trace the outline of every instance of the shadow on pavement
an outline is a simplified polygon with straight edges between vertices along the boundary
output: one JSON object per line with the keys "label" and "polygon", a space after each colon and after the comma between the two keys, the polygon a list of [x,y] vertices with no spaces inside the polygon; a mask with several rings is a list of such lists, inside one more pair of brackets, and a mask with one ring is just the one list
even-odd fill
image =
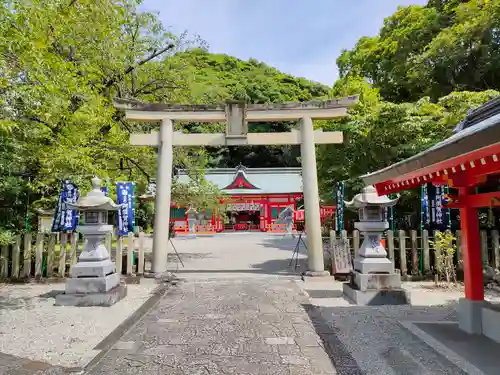
{"label": "shadow on pavement", "polygon": [[261,269],[257,268],[253,269],[204,269],[188,270],[180,268],[177,273],[180,275],[185,274],[198,274],[196,273],[204,274],[208,274],[212,273],[217,274],[225,274],[223,273],[232,274],[236,273],[247,274],[255,274],[267,275],[286,276],[286,275],[293,276],[298,276],[298,273],[294,272],[293,268],[289,270],[277,270]]}
{"label": "shadow on pavement", "polygon": [[295,238],[285,237],[281,236],[269,237],[264,239],[261,243],[264,247],[273,248],[281,250],[287,250],[293,252],[296,248],[298,242],[299,244],[299,254],[306,254],[307,252],[305,244],[306,240],[303,236],[300,241],[298,236]]}
{"label": "shadow on pavement", "polygon": [[[181,274],[212,273],[232,273],[255,274],[280,275],[297,276],[306,270],[306,258],[299,258],[297,264],[298,265],[295,269],[296,259],[288,258],[290,259],[273,259],[258,263],[250,264],[248,269],[225,269],[221,268],[207,269],[187,269],[179,268],[177,273]],[[177,260],[177,256],[174,254],[169,254],[169,261],[172,262]],[[205,258],[204,254],[202,254],[198,257],[192,253],[190,258]],[[185,260],[184,253],[179,254],[183,260]]]}
{"label": "shadow on pavement", "polygon": [[7,354],[0,353],[0,374],[5,375],[62,375],[68,373],[61,367],[57,366],[53,366],[47,363],[39,361],[33,361],[28,359],[22,358]]}
{"label": "shadow on pavement", "polygon": [[0,310],[9,309],[13,309],[11,310],[26,308],[26,306],[32,303],[33,298],[29,297],[23,297],[11,298],[3,296],[0,296]]}
{"label": "shadow on pavement", "polygon": [[325,350],[336,369],[338,375],[366,375],[359,367],[356,361],[349,352],[337,335],[337,329],[331,322],[329,323],[322,317],[320,308],[309,304],[303,304],[302,306],[307,313],[318,335],[321,339]]}
{"label": "shadow on pavement", "polygon": [[340,290],[324,290],[306,289],[307,292],[310,298],[318,299],[327,298],[343,298],[344,296],[343,292]]}
{"label": "shadow on pavement", "polygon": [[252,268],[257,269],[265,273],[274,274],[280,274],[297,275],[305,270],[306,260],[304,259],[298,259],[298,268],[295,268],[295,259],[278,259],[274,260],[269,260],[262,263],[254,264],[251,265]]}
{"label": "shadow on pavement", "polygon": [[[202,259],[211,258],[213,257],[212,253],[205,253],[181,252],[183,253],[179,253],[179,254],[183,261],[185,260],[198,259]],[[169,252],[167,255],[167,261],[169,262],[178,260],[178,255],[174,252]],[[149,256],[145,256],[145,260],[148,261],[152,261],[152,254],[146,254]]]}
{"label": "shadow on pavement", "polygon": [[55,298],[55,296],[59,294],[64,293],[64,287],[62,284],[61,289],[55,290],[42,294],[36,296],[24,297],[12,297],[8,294],[4,295],[0,295],[0,311],[6,309],[12,310],[29,308],[31,305],[36,304],[39,299],[46,299]]}

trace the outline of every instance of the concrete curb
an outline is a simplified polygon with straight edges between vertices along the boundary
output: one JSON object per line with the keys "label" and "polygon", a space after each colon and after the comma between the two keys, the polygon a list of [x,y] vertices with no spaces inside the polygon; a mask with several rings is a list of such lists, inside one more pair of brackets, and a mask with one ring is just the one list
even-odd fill
{"label": "concrete curb", "polygon": [[457,324],[457,322],[451,321],[441,321],[433,322],[425,321],[421,322],[417,321],[399,321],[399,324],[408,330],[413,334],[420,339],[430,347],[460,368],[469,375],[484,375],[484,373],[476,367],[450,349],[445,346],[435,339],[416,326],[414,323],[422,323],[445,324]]}

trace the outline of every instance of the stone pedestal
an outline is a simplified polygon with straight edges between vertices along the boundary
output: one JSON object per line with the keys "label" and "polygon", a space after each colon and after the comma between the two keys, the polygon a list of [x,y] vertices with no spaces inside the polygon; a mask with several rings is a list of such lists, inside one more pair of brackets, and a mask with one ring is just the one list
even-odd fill
{"label": "stone pedestal", "polygon": [[483,333],[482,318],[482,310],[486,305],[485,301],[476,301],[470,300],[466,298],[460,298],[457,310],[459,324],[459,328],[470,334],[479,334]]}
{"label": "stone pedestal", "polygon": [[410,303],[410,298],[407,292],[401,288],[401,279],[399,273],[389,274],[363,274],[353,271],[351,275],[351,282],[343,284],[343,293],[351,300],[358,305],[401,305]]}
{"label": "stone pedestal", "polygon": [[116,268],[114,263],[110,260],[109,255],[105,247],[101,242],[105,233],[112,231],[112,225],[89,225],[87,226],[82,226],[80,230],[88,240],[84,250],[81,254],[77,264],[72,267],[71,274],[71,278],[66,281],[65,289],[65,293],[56,296],[55,304],[61,306],[111,306],[125,297],[127,293],[127,289],[125,285],[120,285],[120,274],[116,273]]}
{"label": "stone pedestal", "polygon": [[358,209],[360,222],[355,223],[355,228],[359,230],[364,239],[361,247],[355,259],[350,282],[343,285],[343,291],[346,296],[358,305],[397,305],[409,303],[409,295],[401,286],[401,275],[395,271],[393,263],[387,257],[387,253],[381,242],[382,233],[389,227],[386,217],[385,209],[396,204],[397,199],[391,199],[385,196],[379,196],[373,186],[368,186],[350,202],[345,202],[348,207]]}
{"label": "stone pedestal", "polygon": [[191,215],[188,215],[188,219],[187,218],[188,224],[188,231],[189,229],[187,236],[189,238],[196,238],[195,226],[197,221],[197,219],[193,217],[189,217]]}
{"label": "stone pedestal", "polygon": [[[409,303],[409,295],[405,290],[401,288],[401,275],[394,270],[394,265],[390,260],[386,258],[386,252],[380,242],[381,235],[376,233],[363,232],[365,239],[358,255],[354,262],[354,269],[351,273],[351,278],[350,282],[343,285],[343,291],[346,296],[358,305],[397,305]],[[357,227],[363,227],[363,225],[357,225]]]}
{"label": "stone pedestal", "polygon": [[313,278],[319,278],[317,279],[328,277],[326,278],[330,279],[330,272],[326,270],[324,271],[308,271],[304,272],[302,277],[305,282],[306,278],[310,279]]}

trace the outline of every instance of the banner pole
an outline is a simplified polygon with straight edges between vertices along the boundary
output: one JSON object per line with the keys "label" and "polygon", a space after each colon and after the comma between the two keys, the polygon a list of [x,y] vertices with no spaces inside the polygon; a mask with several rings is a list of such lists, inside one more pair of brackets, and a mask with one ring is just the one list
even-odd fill
{"label": "banner pole", "polygon": [[133,231],[135,234],[136,228],[136,183],[134,182],[132,182],[133,189],[132,196],[132,204],[133,218],[132,223]]}

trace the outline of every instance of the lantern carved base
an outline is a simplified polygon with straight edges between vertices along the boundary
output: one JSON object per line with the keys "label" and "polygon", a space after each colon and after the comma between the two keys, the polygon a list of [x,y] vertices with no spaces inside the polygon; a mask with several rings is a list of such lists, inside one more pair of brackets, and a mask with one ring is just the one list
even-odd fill
{"label": "lantern carved base", "polygon": [[120,284],[120,275],[114,273],[104,277],[90,278],[73,278],[66,281],[65,294],[78,294],[101,293],[106,293]]}
{"label": "lantern carved base", "polygon": [[404,305],[410,303],[408,293],[403,289],[375,289],[363,291],[355,288],[357,287],[346,282],[343,286],[343,293],[352,301],[357,305],[366,306],[389,305]]}
{"label": "lantern carved base", "polygon": [[188,230],[187,237],[190,238],[196,238],[196,233],[195,229],[196,219],[188,218]]}
{"label": "lantern carved base", "polygon": [[[127,295],[127,286],[120,284],[120,274],[115,273],[115,266],[109,259],[107,260],[113,267],[111,273],[101,276],[105,271],[104,268],[97,265],[99,263],[106,263],[106,261],[96,262],[81,262],[73,267],[81,266],[76,271],[72,273],[72,277],[66,281],[65,289],[65,293],[57,295],[55,301],[55,305],[62,306],[80,306],[84,307],[93,306],[112,306]],[[85,277],[81,274],[87,271]]]}
{"label": "lantern carved base", "polygon": [[383,273],[387,273],[389,274],[394,273],[394,265],[389,259],[385,258],[369,258],[359,257],[354,260],[354,270],[362,274]]}
{"label": "lantern carved base", "polygon": [[91,277],[95,278],[96,277],[102,278],[115,272],[115,264],[109,259],[98,261],[92,261],[84,262],[80,261],[76,264],[75,264],[71,270],[71,278]]}
{"label": "lantern carved base", "polygon": [[399,272],[395,272],[393,264],[388,258],[365,258],[360,256],[354,262],[354,271],[351,272],[351,278],[350,282],[343,285],[343,293],[351,300],[358,305],[393,305],[410,304],[409,294],[401,287],[401,276]]}
{"label": "lantern carved base", "polygon": [[127,296],[127,289],[125,285],[119,285],[108,291],[103,293],[72,294],[61,294],[56,296],[55,305],[58,306],[65,306],[88,307],[95,306],[110,307]]}
{"label": "lantern carved base", "polygon": [[381,242],[381,234],[386,225],[386,222],[359,222],[354,225],[362,231],[364,240],[356,258],[354,261],[354,269],[351,273],[351,278],[350,282],[343,285],[343,291],[346,296],[358,305],[394,305],[409,304],[409,296],[407,292],[401,288],[401,277],[400,273],[395,271],[393,262],[387,258],[387,253]]}
{"label": "lantern carved base", "polygon": [[[92,235],[88,235],[89,239],[87,246],[79,257],[78,263],[73,266],[71,270],[71,278],[66,280],[65,293],[56,296],[55,304],[61,306],[112,306],[127,295],[127,290],[126,286],[120,284],[120,274],[116,273],[116,266],[109,258],[106,248],[98,241],[95,246],[92,240]],[[102,251],[95,251],[99,249]]]}

